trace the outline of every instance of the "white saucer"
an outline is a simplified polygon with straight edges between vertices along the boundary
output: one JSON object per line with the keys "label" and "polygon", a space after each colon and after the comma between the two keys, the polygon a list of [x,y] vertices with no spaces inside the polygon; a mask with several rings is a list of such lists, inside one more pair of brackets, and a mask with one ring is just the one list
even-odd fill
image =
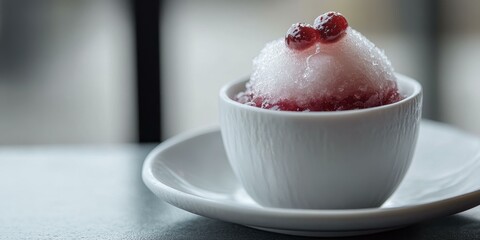
{"label": "white saucer", "polygon": [[228,163],[223,147],[221,136],[218,128],[192,132],[178,136],[164,142],[151,152],[144,163],[143,172],[143,180],[150,190],[163,200],[177,207],[199,215],[274,232],[306,236],[350,236],[378,232],[398,228],[425,220],[454,214],[480,205],[480,139],[445,125],[429,121],[422,121],[419,140],[412,166],[398,189],[382,207],[367,209],[333,210],[313,210],[266,208],[258,205],[246,194],[236,179]]}

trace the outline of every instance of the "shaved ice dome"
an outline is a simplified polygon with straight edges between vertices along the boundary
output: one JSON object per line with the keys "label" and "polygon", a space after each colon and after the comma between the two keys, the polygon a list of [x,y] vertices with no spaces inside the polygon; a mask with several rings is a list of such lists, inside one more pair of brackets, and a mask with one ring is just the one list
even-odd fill
{"label": "shaved ice dome", "polygon": [[299,51],[288,47],[283,38],[267,44],[253,62],[253,72],[244,92],[237,94],[237,101],[245,104],[268,109],[291,111],[333,111],[368,108],[388,104],[399,101],[401,97],[398,91],[393,68],[383,52],[361,34],[349,26],[340,40],[330,43],[317,42],[309,48]]}

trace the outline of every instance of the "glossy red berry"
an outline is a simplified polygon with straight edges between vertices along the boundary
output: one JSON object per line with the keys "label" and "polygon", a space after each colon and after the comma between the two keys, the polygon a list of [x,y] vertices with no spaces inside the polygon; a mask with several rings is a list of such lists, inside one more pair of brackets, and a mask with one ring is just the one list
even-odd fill
{"label": "glossy red berry", "polygon": [[318,30],[320,36],[319,41],[323,43],[329,43],[338,41],[344,34],[348,26],[348,23],[344,16],[337,12],[328,12],[321,15],[315,19],[314,24],[314,28]]}
{"label": "glossy red berry", "polygon": [[303,50],[308,48],[315,44],[315,43],[319,38],[319,32],[314,28],[310,25],[302,23],[294,24],[289,28],[285,37],[285,42],[288,47],[292,49],[299,50]]}

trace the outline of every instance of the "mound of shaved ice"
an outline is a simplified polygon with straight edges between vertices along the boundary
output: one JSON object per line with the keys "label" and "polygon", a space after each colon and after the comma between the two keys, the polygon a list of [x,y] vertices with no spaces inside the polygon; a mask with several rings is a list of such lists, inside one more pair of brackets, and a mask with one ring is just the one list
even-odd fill
{"label": "mound of shaved ice", "polygon": [[348,26],[343,38],[336,42],[328,44],[317,43],[313,46],[303,51],[292,50],[286,46],[284,39],[276,40],[267,44],[258,56],[253,60],[253,72],[244,92],[238,93],[236,100],[241,103],[262,108],[287,111],[336,111],[368,108],[393,103],[403,99],[398,91],[393,68],[383,52],[361,34]]}

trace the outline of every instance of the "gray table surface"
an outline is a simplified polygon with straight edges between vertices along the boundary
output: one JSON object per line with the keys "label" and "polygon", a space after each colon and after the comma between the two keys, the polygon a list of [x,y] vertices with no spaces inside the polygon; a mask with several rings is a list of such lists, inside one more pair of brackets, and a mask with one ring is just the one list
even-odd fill
{"label": "gray table surface", "polygon": [[[234,224],[198,216],[176,208],[156,198],[144,185],[141,179],[141,167],[146,154],[155,146],[151,145],[118,145],[114,146],[70,146],[36,147],[0,147],[0,239],[223,239],[312,239],[265,232]],[[462,213],[414,225],[398,230],[372,235],[344,239],[480,239],[480,207]]]}

